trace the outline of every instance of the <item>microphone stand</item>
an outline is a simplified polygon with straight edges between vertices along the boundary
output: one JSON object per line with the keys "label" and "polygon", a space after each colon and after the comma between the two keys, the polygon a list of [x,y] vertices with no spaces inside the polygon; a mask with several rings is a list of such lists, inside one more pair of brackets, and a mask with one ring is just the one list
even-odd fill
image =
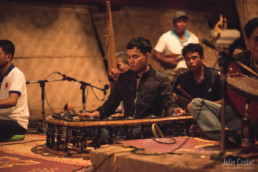
{"label": "microphone stand", "polygon": [[100,88],[92,85],[89,83],[83,81],[79,81],[75,79],[74,81],[77,82],[79,82],[81,85],[80,89],[82,90],[82,110],[80,110],[81,113],[86,112],[86,100],[85,96],[86,98],[85,94],[85,90],[87,86],[89,86],[93,88],[96,88],[97,89],[105,92],[105,89]]}
{"label": "microphone stand", "polygon": [[82,110],[80,111],[81,113],[86,112],[86,100],[85,96],[86,98],[85,92],[86,86],[90,84],[85,82],[80,81],[79,83],[81,84],[80,90],[81,88],[82,92]]}
{"label": "microphone stand", "polygon": [[99,90],[104,91],[105,94],[105,87],[104,89],[94,86],[89,83],[83,81],[79,81],[76,79],[60,73],[59,72],[57,73],[63,76],[63,80],[78,82],[81,84],[80,88],[82,91],[82,110],[80,110],[81,113],[86,112],[86,101],[85,90],[87,86],[92,86],[90,87],[95,88]]}
{"label": "microphone stand", "polygon": [[226,95],[227,83],[226,79],[227,75],[227,70],[229,65],[232,60],[232,58],[230,55],[223,51],[219,51],[217,47],[216,47],[211,43],[209,41],[203,40],[203,44],[215,50],[220,53],[219,54],[220,58],[218,60],[221,73],[221,90],[222,100],[221,117],[221,122],[220,141],[220,150],[219,154],[212,154],[210,158],[214,160],[217,160],[222,161],[224,158],[225,160],[225,139],[226,113],[226,102],[227,93]]}
{"label": "microphone stand", "polygon": [[48,82],[64,81],[64,79],[60,80],[45,80],[31,81],[27,81],[26,84],[34,84],[39,83],[41,88],[41,93],[42,109],[42,113],[41,111],[42,117],[41,128],[38,128],[38,131],[42,133],[45,133],[46,131],[46,122],[45,107],[45,83]]}
{"label": "microphone stand", "polygon": [[227,75],[227,70],[229,65],[233,60],[231,56],[225,52],[221,50],[220,55],[221,56],[218,60],[220,68],[221,74],[221,89],[222,99],[221,118],[221,124],[220,143],[220,152],[217,154],[213,154],[211,155],[211,159],[219,161],[224,161],[227,157],[225,154],[225,144],[226,134],[225,130],[226,124],[226,108],[227,92],[226,94],[227,87],[227,83],[226,79]]}
{"label": "microphone stand", "polygon": [[219,65],[221,69],[221,85],[222,101],[221,118],[221,136],[220,153],[222,155],[224,155],[225,151],[225,130],[226,112],[226,102],[225,104],[226,98],[226,94],[227,84],[226,79],[227,73],[227,69],[231,59],[231,57],[227,57],[229,56],[224,52],[222,50],[221,54],[221,58],[219,60]]}

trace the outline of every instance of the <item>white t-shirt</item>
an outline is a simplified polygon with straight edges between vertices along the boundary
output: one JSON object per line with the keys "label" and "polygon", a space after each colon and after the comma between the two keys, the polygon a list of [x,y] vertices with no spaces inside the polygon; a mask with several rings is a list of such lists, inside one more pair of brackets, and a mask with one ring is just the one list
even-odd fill
{"label": "white t-shirt", "polygon": [[[182,50],[184,46],[188,45],[190,43],[199,43],[199,41],[196,35],[191,32],[187,30],[185,30],[185,33],[186,37],[184,42],[181,42],[179,37],[175,34],[174,30],[170,30],[161,35],[154,49],[158,52],[159,52],[165,55],[172,53],[178,54],[182,54]],[[176,69],[177,68],[187,68],[186,63],[185,65],[185,60],[181,60],[177,65]]]}
{"label": "white t-shirt", "polygon": [[0,100],[5,99],[9,97],[9,93],[14,93],[12,92],[19,94],[18,102],[17,102],[16,106],[9,108],[0,109],[0,119],[3,120],[12,120],[16,121],[19,125],[25,129],[29,128],[28,127],[29,113],[28,107],[27,96],[26,81],[23,72],[16,67],[12,64],[9,68],[5,75],[3,75],[3,80],[0,79],[1,86],[0,95]]}

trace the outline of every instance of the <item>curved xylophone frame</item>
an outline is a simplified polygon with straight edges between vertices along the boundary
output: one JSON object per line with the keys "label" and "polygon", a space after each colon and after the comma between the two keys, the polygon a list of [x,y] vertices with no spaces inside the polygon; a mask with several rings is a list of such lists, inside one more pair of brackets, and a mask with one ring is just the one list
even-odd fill
{"label": "curved xylophone frame", "polygon": [[[85,121],[67,121],[60,119],[53,118],[52,116],[48,116],[46,119],[48,126],[46,136],[47,134],[46,143],[47,147],[52,149],[56,148],[57,151],[59,151],[64,139],[65,151],[68,151],[68,144],[73,142],[73,147],[79,147],[82,154],[86,148],[87,135],[86,129],[93,128],[94,130],[94,147],[96,148],[100,146],[99,142],[98,142],[100,134],[100,128],[108,128],[110,138],[109,140],[111,144],[113,140],[112,128],[117,127],[124,127],[127,129],[131,127],[141,126],[142,136],[140,137],[144,138],[144,126],[148,126],[154,123],[159,124],[171,124],[177,121],[188,121],[194,118],[191,116],[184,116],[168,117],[154,118],[144,119],[122,120],[107,120]],[[126,137],[128,139],[128,133]]]}

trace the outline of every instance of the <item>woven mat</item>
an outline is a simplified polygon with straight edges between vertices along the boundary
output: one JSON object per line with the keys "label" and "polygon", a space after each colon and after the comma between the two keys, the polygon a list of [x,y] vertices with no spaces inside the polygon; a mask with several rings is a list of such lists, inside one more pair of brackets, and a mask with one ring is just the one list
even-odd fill
{"label": "woven mat", "polygon": [[92,165],[90,161],[83,158],[73,158],[69,157],[61,156],[53,151],[49,151],[50,149],[46,147],[45,142],[46,144],[46,136],[38,134],[26,134],[25,139],[22,141],[8,142],[4,142],[0,143],[0,171],[6,170],[7,171],[20,171],[18,172],[25,171],[33,171],[32,168],[36,171],[70,171],[78,169]]}

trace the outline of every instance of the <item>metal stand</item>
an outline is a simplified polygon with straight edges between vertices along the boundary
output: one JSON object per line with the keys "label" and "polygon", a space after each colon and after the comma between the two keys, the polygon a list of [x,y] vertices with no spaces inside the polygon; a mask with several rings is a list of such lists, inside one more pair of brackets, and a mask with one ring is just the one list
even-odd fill
{"label": "metal stand", "polygon": [[225,132],[226,110],[226,102],[225,104],[226,98],[226,93],[227,85],[226,80],[228,64],[230,64],[227,61],[228,59],[225,53],[223,51],[221,54],[221,58],[219,63],[221,70],[221,87],[222,101],[221,118],[221,131],[220,150],[220,154],[223,154],[224,156],[225,150]]}
{"label": "metal stand", "polygon": [[44,104],[45,100],[44,102],[45,98],[45,82],[40,81],[40,83],[39,81],[41,89],[41,93],[42,107],[42,122],[41,127],[42,125],[42,131],[40,132],[45,132],[46,130],[46,122],[45,117],[46,119],[45,112],[45,102]]}
{"label": "metal stand", "polygon": [[82,91],[82,110],[79,112],[83,113],[81,112],[86,112],[86,99],[85,90],[87,85],[90,85],[88,83],[82,82],[81,83],[81,87],[80,88]]}
{"label": "metal stand", "polygon": [[26,82],[26,84],[34,84],[39,83],[41,88],[41,93],[42,109],[42,113],[41,111],[42,116],[42,120],[41,125],[38,129],[38,132],[43,133],[47,132],[46,131],[46,122],[45,107],[45,83],[48,82],[64,81],[64,79],[60,80],[46,80],[30,81]]}
{"label": "metal stand", "polygon": [[79,81],[75,79],[74,80],[75,82],[79,82],[81,85],[80,89],[82,90],[82,110],[80,110],[81,113],[86,112],[86,100],[85,95],[86,97],[85,92],[85,90],[87,86],[92,86],[90,87],[95,88],[104,92],[105,95],[108,88],[106,88],[106,84],[104,88],[104,89],[94,86],[89,83],[83,81]]}
{"label": "metal stand", "polygon": [[82,90],[82,110],[80,110],[80,113],[86,112],[86,100],[85,95],[86,97],[85,92],[86,86],[92,86],[90,87],[95,88],[104,92],[105,95],[106,93],[106,92],[109,87],[109,85],[107,88],[105,84],[104,89],[94,86],[89,83],[83,81],[79,81],[76,79],[68,76],[59,72],[57,72],[58,74],[63,76],[63,80],[73,81],[75,82],[79,82],[81,85],[80,89]]}
{"label": "metal stand", "polygon": [[223,51],[219,53],[221,54],[220,55],[219,63],[221,74],[221,90],[222,100],[221,117],[221,125],[220,144],[220,150],[219,154],[212,154],[210,159],[222,161],[225,159],[225,133],[226,109],[226,102],[225,104],[227,93],[226,95],[227,84],[226,80],[227,74],[227,69],[229,64],[232,60],[232,59],[228,54]]}
{"label": "metal stand", "polygon": [[104,96],[106,94],[107,90],[109,87],[109,85],[105,85],[104,89],[94,86],[93,86],[89,83],[83,81],[79,81],[76,79],[60,73],[61,72],[57,72],[58,74],[63,76],[63,79],[59,80],[46,80],[30,81],[26,82],[26,84],[30,84],[39,83],[41,88],[41,92],[42,108],[42,121],[40,129],[39,127],[38,130],[39,132],[44,133],[46,132],[46,122],[45,107],[45,103],[44,105],[45,99],[45,83],[48,82],[63,81],[65,80],[70,81],[79,82],[81,85],[80,89],[82,90],[82,110],[79,112],[86,112],[86,101],[85,92],[86,86],[90,86],[93,88],[99,89],[100,90],[104,92]]}

